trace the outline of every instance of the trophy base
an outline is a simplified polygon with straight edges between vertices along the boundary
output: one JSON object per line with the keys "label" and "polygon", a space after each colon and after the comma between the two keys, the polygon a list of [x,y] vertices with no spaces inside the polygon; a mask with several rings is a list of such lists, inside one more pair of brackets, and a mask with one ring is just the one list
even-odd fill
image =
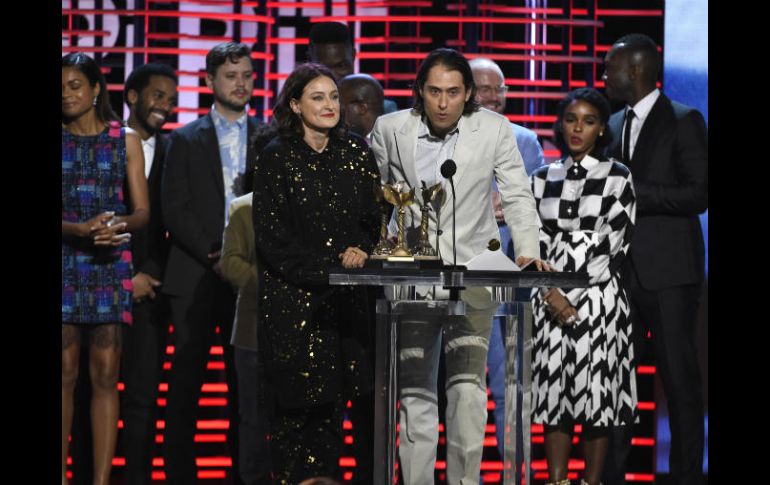
{"label": "trophy base", "polygon": [[389,256],[385,259],[389,262],[401,262],[399,263],[408,262],[413,262],[415,261],[415,257],[411,256]]}
{"label": "trophy base", "polygon": [[414,258],[415,260],[426,261],[438,260],[442,259],[438,256],[432,255],[415,255]]}
{"label": "trophy base", "polygon": [[370,261],[372,265],[381,265],[382,268],[393,268],[426,269],[438,269],[443,267],[443,263],[441,260],[433,259],[422,259],[399,257],[394,258],[389,258],[385,260],[374,261]]}
{"label": "trophy base", "polygon": [[378,254],[374,254],[370,256],[369,255],[369,259],[376,260],[387,260],[390,256],[386,254],[381,254],[383,255]]}

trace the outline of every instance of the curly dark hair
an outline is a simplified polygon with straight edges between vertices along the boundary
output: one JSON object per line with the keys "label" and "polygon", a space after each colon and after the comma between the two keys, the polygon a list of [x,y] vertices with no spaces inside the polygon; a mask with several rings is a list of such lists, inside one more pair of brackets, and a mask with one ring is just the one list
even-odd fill
{"label": "curly dark hair", "polygon": [[[110,105],[107,84],[99,66],[95,60],[81,52],[74,52],[61,57],[62,69],[69,68],[75,68],[86,77],[91,87],[94,88],[97,84],[101,87],[96,99],[95,108],[97,117],[101,122],[106,123],[112,121],[121,121]],[[62,114],[62,122],[67,122],[64,117]]]}
{"label": "curly dark hair", "polygon": [[155,63],[147,63],[136,68],[132,71],[126,80],[124,86],[124,100],[126,104],[130,104],[128,101],[128,91],[133,90],[140,94],[149,84],[152,76],[163,76],[168,78],[174,82],[174,84],[178,84],[178,78],[173,68],[165,64]]}
{"label": "curly dark hair", "polygon": [[[329,77],[337,86],[337,79],[330,69],[323,65],[315,63],[305,63],[297,66],[287,78],[273,109],[273,117],[277,125],[279,133],[285,137],[296,137],[303,138],[304,132],[302,120],[292,110],[290,104],[292,99],[299,100],[306,86],[315,79],[322,76]],[[331,130],[330,134],[341,138],[346,136],[347,131],[343,116],[342,110],[340,110],[340,119],[336,127]]]}
{"label": "curly dark hair", "polygon": [[604,125],[603,135],[597,137],[595,144],[590,155],[595,156],[602,153],[602,150],[613,140],[613,134],[610,129],[608,122],[611,114],[611,107],[609,101],[598,91],[592,88],[578,88],[568,93],[559,103],[557,107],[557,118],[554,124],[554,142],[561,149],[562,153],[568,153],[568,148],[564,136],[562,126],[563,117],[566,109],[573,101],[580,100],[584,101],[596,108],[599,113],[600,123]]}

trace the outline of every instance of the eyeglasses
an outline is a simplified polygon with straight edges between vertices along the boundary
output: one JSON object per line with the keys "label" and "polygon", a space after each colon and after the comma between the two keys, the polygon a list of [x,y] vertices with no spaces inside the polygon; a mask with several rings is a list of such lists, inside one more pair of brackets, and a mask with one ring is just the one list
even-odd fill
{"label": "eyeglasses", "polygon": [[494,95],[498,96],[506,94],[508,90],[508,86],[494,86],[496,87],[485,85],[477,86],[477,92],[482,96],[487,96]]}

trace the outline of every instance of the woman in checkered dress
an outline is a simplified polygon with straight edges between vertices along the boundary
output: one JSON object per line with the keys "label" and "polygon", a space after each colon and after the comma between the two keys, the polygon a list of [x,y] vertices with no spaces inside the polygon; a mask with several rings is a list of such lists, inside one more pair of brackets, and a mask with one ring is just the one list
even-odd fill
{"label": "woman in checkered dress", "polygon": [[542,222],[540,237],[541,256],[560,271],[588,272],[590,287],[565,290],[557,288],[535,290],[533,294],[535,325],[533,376],[533,422],[545,425],[545,446],[550,481],[557,484],[567,483],[567,468],[574,426],[581,423],[586,461],[584,483],[599,484],[607,448],[609,426],[634,423],[636,416],[637,400],[629,305],[620,280],[619,267],[628,250],[631,231],[635,218],[635,196],[630,171],[616,160],[606,160],[597,154],[611,138],[607,125],[610,114],[609,102],[598,92],[587,87],[571,92],[559,103],[554,137],[568,157],[540,168],[532,174],[532,188]]}

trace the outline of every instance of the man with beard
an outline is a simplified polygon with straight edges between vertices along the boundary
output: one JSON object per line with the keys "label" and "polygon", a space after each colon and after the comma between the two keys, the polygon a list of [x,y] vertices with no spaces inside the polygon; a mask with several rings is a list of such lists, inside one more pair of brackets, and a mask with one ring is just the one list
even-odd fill
{"label": "man with beard", "polygon": [[209,350],[215,342],[215,328],[219,326],[223,346],[228,395],[228,412],[230,423],[228,434],[229,450],[233,460],[233,480],[239,484],[237,386],[232,346],[226,344],[231,340],[235,301],[234,289],[221,278],[219,259],[228,206],[242,188],[236,187],[247,169],[248,137],[259,123],[246,114],[252,94],[254,74],[248,45],[229,42],[216,45],[206,55],[206,84],[213,92],[214,104],[209,114],[171,133],[167,155],[167,163],[162,185],[162,211],[164,223],[172,238],[163,290],[169,297],[174,325],[173,344],[175,348],[169,382],[166,415],[165,454],[166,476],[170,484],[191,484],[197,481],[194,444],[197,405]]}
{"label": "man with beard", "polygon": [[[698,215],[708,209],[708,134],[703,115],[695,109],[671,100],[655,87],[662,65],[655,41],[642,34],[629,34],[616,41],[605,57],[604,79],[608,98],[624,104],[623,108],[611,116],[608,126],[616,136],[608,148],[609,155],[621,160],[632,171],[637,201],[637,219],[628,257],[622,267],[623,282],[629,298],[633,328],[634,354],[640,356],[645,334],[651,332],[656,370],[661,379],[667,402],[670,421],[671,443],[669,461],[673,484],[703,484],[702,470],[704,443],[704,404],[695,343],[695,324],[704,275],[704,243]],[[621,426],[613,429],[602,482],[609,485],[624,484],[626,462],[631,448],[632,426]]]}
{"label": "man with beard", "polygon": [[148,182],[150,205],[150,220],[146,228],[132,233],[132,249],[135,274],[133,278],[133,324],[125,328],[122,375],[125,388],[122,397],[121,415],[124,422],[122,444],[126,457],[126,483],[142,485],[151,483],[151,467],[154,445],[158,384],[160,380],[168,326],[168,302],[160,291],[168,250],[160,204],[161,181],[164,168],[165,146],[160,130],[172,112],[177,100],[177,78],[173,69],[166,65],[150,63],[140,66],[131,73],[125,83],[124,98],[130,109],[127,125],[140,136],[145,159],[145,172]]}

